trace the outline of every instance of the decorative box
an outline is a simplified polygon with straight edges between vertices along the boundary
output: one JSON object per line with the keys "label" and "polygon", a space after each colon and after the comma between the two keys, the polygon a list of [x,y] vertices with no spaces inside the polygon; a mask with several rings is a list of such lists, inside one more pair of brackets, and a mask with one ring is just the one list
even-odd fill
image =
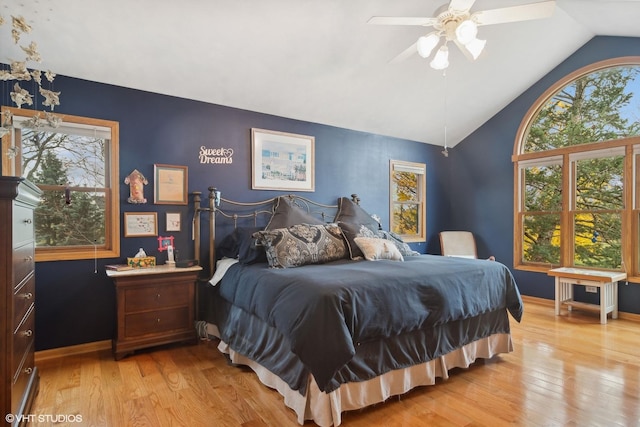
{"label": "decorative box", "polygon": [[147,268],[156,266],[156,258],[152,256],[145,257],[139,257],[127,258],[127,263],[130,267],[135,268]]}

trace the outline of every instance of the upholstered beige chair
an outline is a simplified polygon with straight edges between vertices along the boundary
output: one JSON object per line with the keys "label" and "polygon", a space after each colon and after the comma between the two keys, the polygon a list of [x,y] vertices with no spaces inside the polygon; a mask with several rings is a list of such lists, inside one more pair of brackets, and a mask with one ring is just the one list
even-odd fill
{"label": "upholstered beige chair", "polygon": [[444,256],[451,256],[469,258],[477,258],[477,251],[475,239],[472,233],[467,231],[444,231],[439,234],[440,239],[441,253]]}
{"label": "upholstered beige chair", "polygon": [[[474,236],[471,232],[465,231],[444,231],[439,233],[441,249],[441,254],[444,256],[448,256],[468,258],[474,259],[478,258],[476,244]],[[496,259],[492,256],[487,259],[493,260]]]}

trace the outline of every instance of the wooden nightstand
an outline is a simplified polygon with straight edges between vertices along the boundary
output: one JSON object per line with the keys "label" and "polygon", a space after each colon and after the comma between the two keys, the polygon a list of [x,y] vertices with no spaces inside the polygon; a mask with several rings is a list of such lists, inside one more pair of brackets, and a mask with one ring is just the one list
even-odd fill
{"label": "wooden nightstand", "polygon": [[177,268],[164,265],[155,267],[122,271],[113,271],[107,270],[107,274],[114,282],[116,290],[117,314],[117,331],[112,345],[115,360],[118,360],[135,350],[163,344],[183,341],[198,342],[194,323],[195,317],[195,285],[198,274],[203,268],[199,267]]}

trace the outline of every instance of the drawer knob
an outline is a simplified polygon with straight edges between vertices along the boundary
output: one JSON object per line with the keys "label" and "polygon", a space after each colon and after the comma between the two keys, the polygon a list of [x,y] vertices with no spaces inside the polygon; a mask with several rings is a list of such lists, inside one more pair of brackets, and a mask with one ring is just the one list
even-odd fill
{"label": "drawer knob", "polygon": [[32,222],[32,219],[28,218],[29,219],[25,219],[24,222],[24,223],[29,224],[33,223]]}
{"label": "drawer knob", "polygon": [[156,294],[156,299],[159,300],[161,296],[161,294],[159,293]]}
{"label": "drawer knob", "polygon": [[160,323],[160,318],[157,318],[157,323]]}
{"label": "drawer knob", "polygon": [[33,257],[32,256],[28,256],[24,258],[24,262],[25,261],[29,262],[33,260]]}
{"label": "drawer knob", "polygon": [[33,368],[29,367],[28,367],[24,369],[24,373],[28,375],[29,375],[33,372]]}
{"label": "drawer knob", "polygon": [[29,300],[33,298],[33,293],[29,292],[28,292],[24,294],[23,293],[23,297],[25,300]]}
{"label": "drawer knob", "polygon": [[24,331],[23,334],[26,337],[31,337],[33,335],[33,331],[29,329],[29,330]]}

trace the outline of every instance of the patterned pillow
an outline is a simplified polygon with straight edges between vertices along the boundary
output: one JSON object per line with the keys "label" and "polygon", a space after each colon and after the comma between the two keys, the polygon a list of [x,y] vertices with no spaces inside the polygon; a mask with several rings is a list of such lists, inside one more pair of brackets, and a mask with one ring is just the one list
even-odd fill
{"label": "patterned pillow", "polygon": [[279,268],[288,268],[301,266],[309,264],[319,264],[346,258],[348,253],[339,227],[335,224],[312,225],[308,224],[299,224],[286,228],[260,231],[255,234],[266,250],[267,257],[270,267]]}
{"label": "patterned pillow", "polygon": [[403,257],[395,244],[391,241],[380,238],[360,237],[356,237],[355,241],[364,254],[365,259],[372,261],[377,260],[385,259],[389,260],[404,261]]}

